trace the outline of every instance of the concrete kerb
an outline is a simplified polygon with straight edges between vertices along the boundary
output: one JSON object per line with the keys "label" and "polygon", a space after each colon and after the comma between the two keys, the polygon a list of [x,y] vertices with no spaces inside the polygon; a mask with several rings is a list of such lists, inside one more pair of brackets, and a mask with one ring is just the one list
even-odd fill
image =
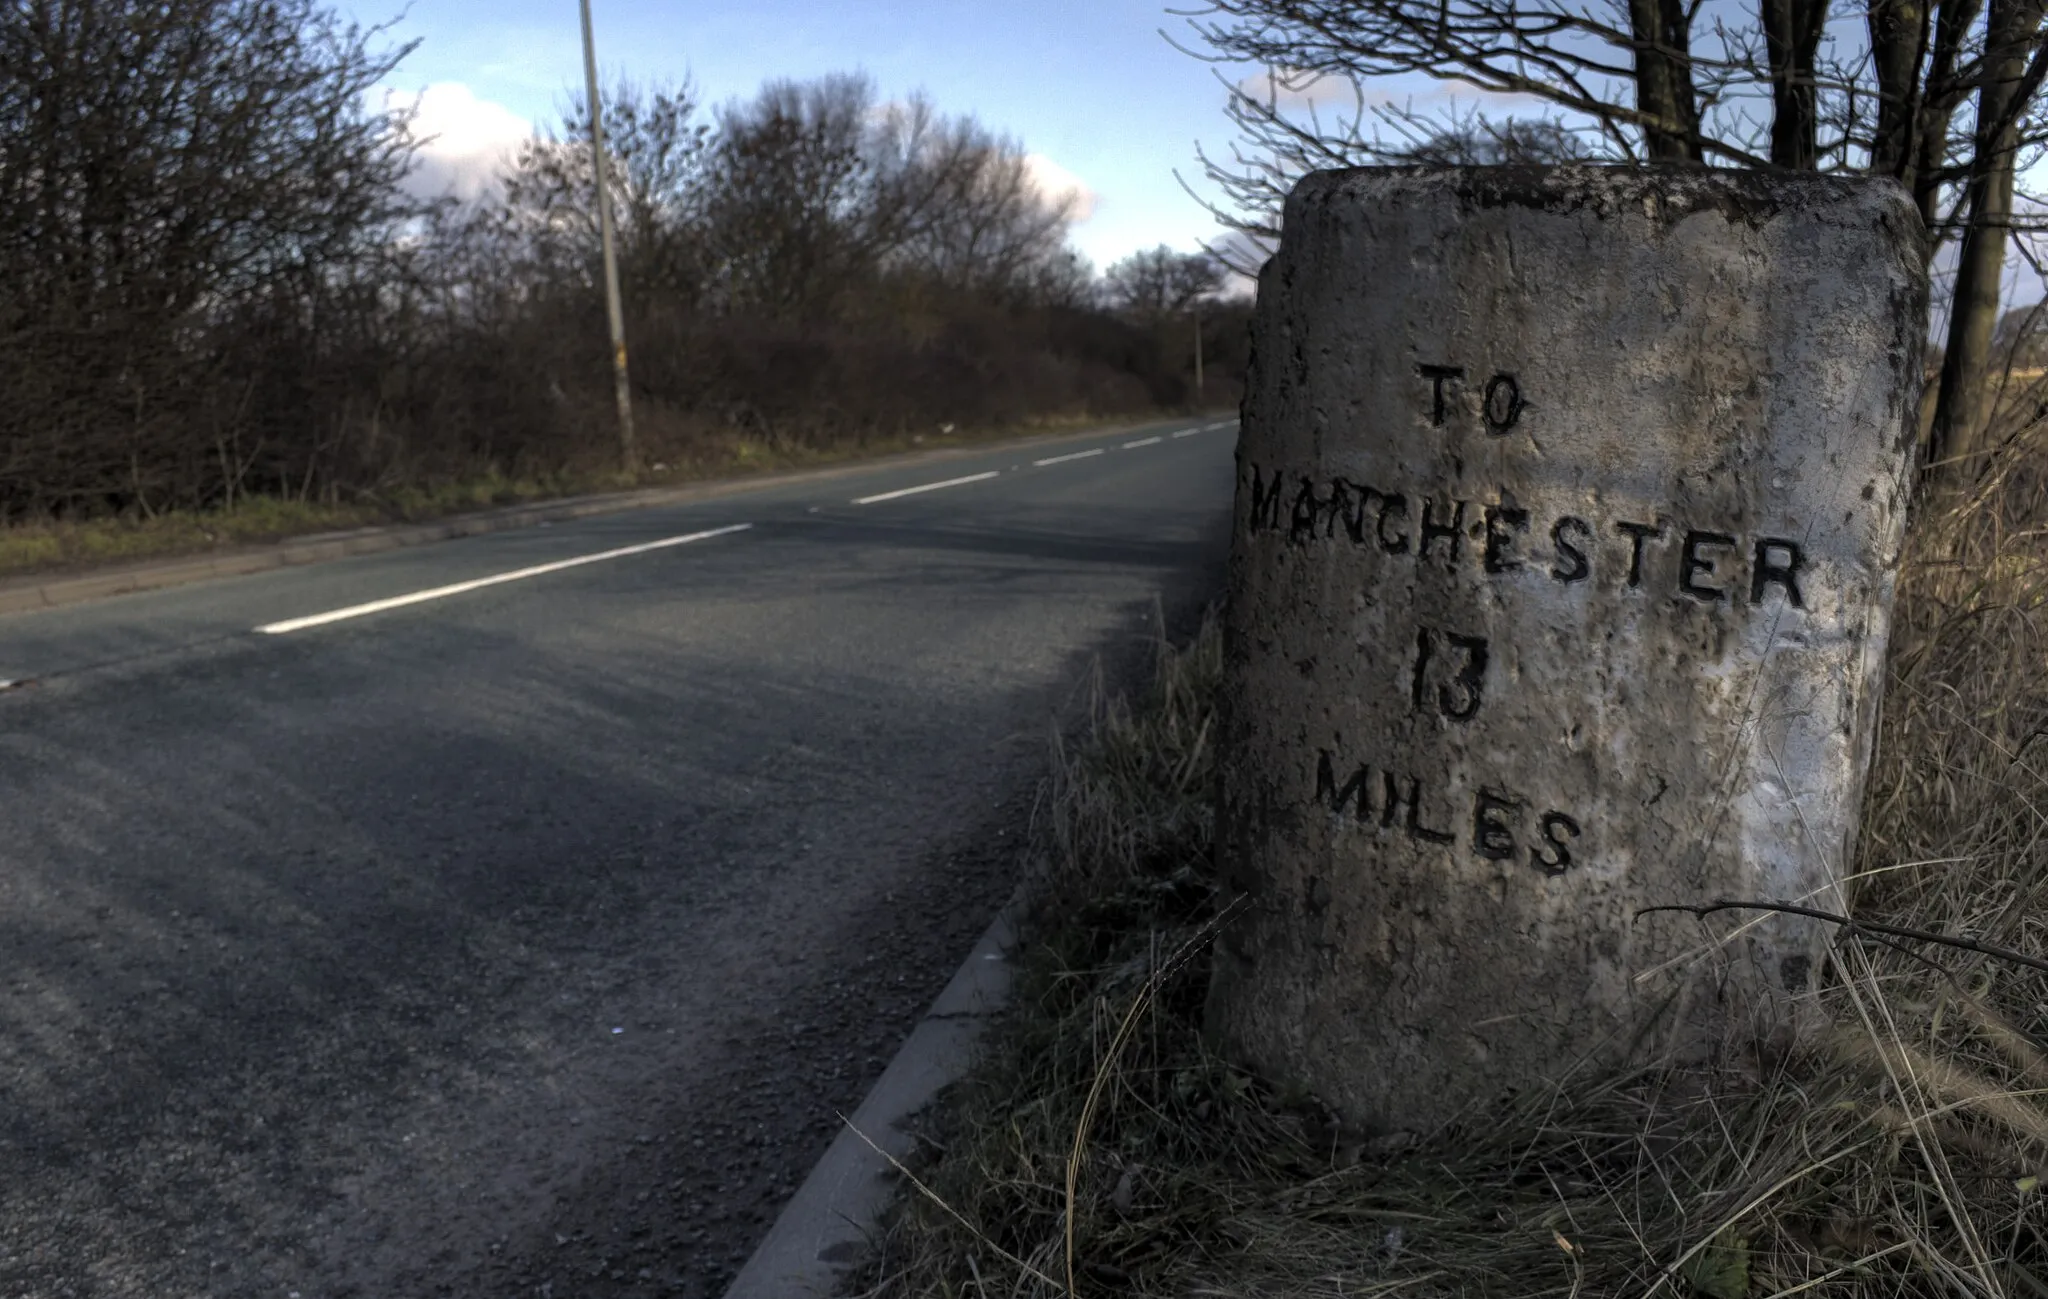
{"label": "concrete kerb", "polygon": [[826,1299],[837,1294],[902,1184],[889,1160],[907,1161],[915,1141],[907,1122],[965,1074],[986,1022],[1008,1004],[1013,976],[1012,957],[1029,892],[1021,885],[943,990],[725,1292],[724,1299]]}
{"label": "concrete kerb", "polygon": [[207,555],[179,557],[68,575],[0,581],[0,615],[35,611],[213,579],[320,562],[528,526],[741,494],[746,492],[844,477],[876,468],[937,463],[998,450],[1023,449],[1118,434],[1173,421],[1157,419],[1128,424],[1110,424],[1072,432],[957,446],[850,462],[825,468],[582,497],[498,509],[419,524],[377,526],[343,532],[319,534]]}

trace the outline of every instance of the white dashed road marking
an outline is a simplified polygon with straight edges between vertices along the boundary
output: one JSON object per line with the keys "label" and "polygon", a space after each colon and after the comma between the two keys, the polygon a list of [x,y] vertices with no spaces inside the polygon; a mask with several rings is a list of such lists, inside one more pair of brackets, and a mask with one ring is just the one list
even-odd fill
{"label": "white dashed road marking", "polygon": [[1103,447],[1089,450],[1060,455],[1037,460],[1033,462],[1035,467],[1042,467],[1065,462],[1100,456],[1105,453]]}
{"label": "white dashed road marking", "polygon": [[[257,626],[257,633],[272,635],[287,633],[447,597],[495,585],[561,571],[565,569],[713,538],[751,528],[751,524],[736,525],[678,536],[439,587],[323,613]],[[1000,469],[856,498],[853,505],[868,505],[999,477]],[[1122,442],[1122,449],[1137,449],[1156,445],[1170,438],[1180,440],[1204,432],[1233,428],[1239,421],[1229,420]],[[1103,456],[1108,448],[1098,447],[1034,460],[1033,467],[1042,467]],[[0,692],[27,682],[0,679]]]}
{"label": "white dashed road marking", "polygon": [[447,597],[490,586],[529,578],[584,565],[704,540],[749,529],[753,524],[742,523],[724,527],[648,542],[448,585],[314,615],[267,624],[254,629],[260,634],[277,635]]}
{"label": "white dashed road marking", "polygon": [[991,471],[855,499],[852,503],[858,505],[870,504],[989,479],[999,476],[1000,471]]}

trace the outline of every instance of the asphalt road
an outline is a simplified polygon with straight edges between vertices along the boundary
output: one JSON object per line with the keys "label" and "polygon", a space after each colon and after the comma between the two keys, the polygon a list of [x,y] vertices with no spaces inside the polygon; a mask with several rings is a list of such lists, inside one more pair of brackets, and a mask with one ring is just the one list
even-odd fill
{"label": "asphalt road", "polygon": [[[716,1296],[1015,883],[1017,843],[1055,716],[1099,653],[1115,659],[1151,630],[1155,600],[1180,610],[1215,593],[1225,546],[1235,424],[1187,420],[1134,433],[906,466],[0,619],[0,689],[0,1296]],[[561,567],[378,610],[359,607],[553,564]]]}

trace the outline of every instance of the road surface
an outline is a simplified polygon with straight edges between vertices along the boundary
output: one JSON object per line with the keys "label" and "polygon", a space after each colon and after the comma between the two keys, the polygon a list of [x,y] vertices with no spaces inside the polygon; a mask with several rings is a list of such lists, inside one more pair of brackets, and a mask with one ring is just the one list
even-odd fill
{"label": "road surface", "polygon": [[1115,653],[1151,629],[1155,599],[1177,609],[1213,594],[1226,544],[1234,425],[1208,420],[844,476],[0,619],[0,687],[0,1296],[716,1296],[1009,891],[1048,727],[1098,653]]}

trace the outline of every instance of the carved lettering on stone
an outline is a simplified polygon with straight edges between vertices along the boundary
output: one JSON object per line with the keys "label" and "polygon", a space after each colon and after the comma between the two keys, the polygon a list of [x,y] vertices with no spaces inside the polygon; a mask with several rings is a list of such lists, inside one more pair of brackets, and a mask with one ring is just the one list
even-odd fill
{"label": "carved lettering on stone", "polygon": [[1357,1122],[1416,1128],[1599,1055],[1663,1005],[1680,1048],[1708,1052],[1738,1023],[1796,1021],[1821,938],[1813,923],[1778,916],[1751,923],[1732,947],[1706,952],[1696,924],[1633,915],[1642,906],[1745,896],[1837,907],[1874,726],[1892,585],[1906,508],[1926,295],[1916,215],[1889,183],[1808,176],[1568,168],[1361,171],[1310,176],[1289,200],[1282,247],[1263,273],[1242,427],[1226,641],[1220,864],[1245,908],[1219,945],[1209,1021],[1224,1044],[1270,1074],[1307,1084]]}

